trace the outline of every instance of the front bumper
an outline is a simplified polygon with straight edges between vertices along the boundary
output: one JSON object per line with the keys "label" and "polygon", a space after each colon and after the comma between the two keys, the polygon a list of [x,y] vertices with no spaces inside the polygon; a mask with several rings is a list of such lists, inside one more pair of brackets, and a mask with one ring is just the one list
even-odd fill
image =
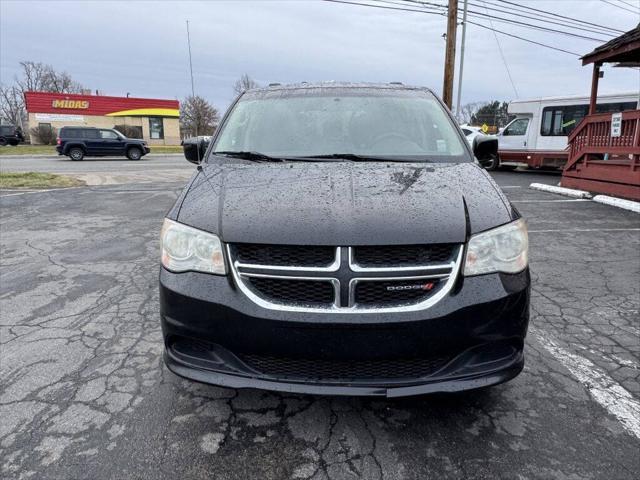
{"label": "front bumper", "polygon": [[143,151],[144,155],[149,154],[151,150],[150,149],[148,146],[143,146]]}
{"label": "front bumper", "polygon": [[[529,271],[511,275],[494,274],[468,278],[459,277],[459,282],[447,297],[426,310],[382,314],[293,312],[265,309],[250,301],[233,283],[233,278],[191,272],[176,274],[161,269],[160,282],[161,318],[165,344],[165,363],[174,373],[197,381],[236,388],[248,387],[298,393],[344,395],[403,396],[472,389],[501,383],[518,375],[524,364],[523,347],[529,319]],[[391,375],[385,365],[399,365],[405,375]],[[346,365],[352,376],[332,374]],[[406,369],[399,359],[410,359],[411,368]]]}

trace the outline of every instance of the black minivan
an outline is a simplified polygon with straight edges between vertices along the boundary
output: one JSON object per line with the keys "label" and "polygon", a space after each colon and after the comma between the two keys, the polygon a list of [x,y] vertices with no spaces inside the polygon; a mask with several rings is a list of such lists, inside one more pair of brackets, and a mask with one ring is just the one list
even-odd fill
{"label": "black minivan", "polygon": [[89,127],[63,127],[59,130],[56,149],[59,155],[65,155],[76,161],[80,161],[86,156],[125,156],[131,160],[139,160],[150,151],[146,141],[128,138],[115,129],[109,129]]}
{"label": "black minivan", "polygon": [[498,151],[496,138],[480,137],[471,148],[447,108],[429,89],[390,84],[329,84],[266,87],[242,93],[230,108],[213,137],[185,141],[185,157],[199,166],[166,217],[161,233],[160,310],[168,369],[191,380],[236,388],[249,387],[299,393],[393,397],[471,389],[502,383],[518,375],[524,366],[524,342],[529,320],[530,277],[528,265],[528,239],[525,221],[476,159]]}

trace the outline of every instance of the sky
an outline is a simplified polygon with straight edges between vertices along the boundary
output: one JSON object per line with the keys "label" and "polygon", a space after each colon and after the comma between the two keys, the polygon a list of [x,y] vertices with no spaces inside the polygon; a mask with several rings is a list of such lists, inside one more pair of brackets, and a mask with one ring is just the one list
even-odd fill
{"label": "sky", "polygon": [[[223,112],[234,98],[233,83],[245,72],[262,85],[272,82],[329,81],[400,82],[429,87],[440,95],[442,90],[446,21],[444,16],[364,7],[313,0],[241,0],[197,1],[62,1],[0,0],[0,83],[11,83],[22,60],[45,62],[70,73],[75,80],[106,95],[184,99],[190,92],[186,21],[190,23],[195,90]],[[582,67],[578,57],[498,34],[468,24],[461,103],[589,93],[591,67]],[[524,5],[626,30],[637,26],[640,16],[599,0],[511,0]],[[494,28],[584,55],[600,44],[596,42],[494,22]],[[599,93],[640,91],[640,70],[605,67]],[[640,0],[624,0],[628,3],[640,5]],[[447,0],[429,0],[443,5]],[[478,5],[484,0],[472,0]]]}

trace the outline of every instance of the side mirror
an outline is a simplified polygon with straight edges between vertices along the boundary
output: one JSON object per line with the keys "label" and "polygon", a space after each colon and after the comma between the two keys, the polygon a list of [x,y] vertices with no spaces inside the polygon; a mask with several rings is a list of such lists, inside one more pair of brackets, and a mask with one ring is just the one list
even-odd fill
{"label": "side mirror", "polygon": [[491,159],[492,157],[497,158],[498,154],[498,139],[494,136],[475,136],[473,143],[473,152],[476,159],[481,163],[485,160]]}
{"label": "side mirror", "polygon": [[200,137],[193,137],[185,139],[182,143],[185,158],[188,161],[195,164],[199,164],[202,160],[207,149],[210,141],[210,137],[198,136]]}

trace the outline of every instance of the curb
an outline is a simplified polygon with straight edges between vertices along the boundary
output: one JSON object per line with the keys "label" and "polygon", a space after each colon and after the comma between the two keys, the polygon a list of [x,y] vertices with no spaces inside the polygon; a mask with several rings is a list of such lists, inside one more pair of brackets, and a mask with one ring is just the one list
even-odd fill
{"label": "curb", "polygon": [[558,194],[575,198],[588,199],[592,199],[592,194],[586,191],[578,190],[538,183],[531,183],[529,188],[546,192]]}
{"label": "curb", "polygon": [[596,202],[620,208],[628,210],[636,213],[640,213],[640,202],[633,201],[604,195],[595,195],[592,200]]}
{"label": "curb", "polygon": [[603,204],[631,211],[636,213],[640,213],[640,202],[603,195],[596,194],[595,196],[590,193],[585,191],[550,185],[538,183],[533,183],[528,187],[531,189],[582,199],[588,199]]}

